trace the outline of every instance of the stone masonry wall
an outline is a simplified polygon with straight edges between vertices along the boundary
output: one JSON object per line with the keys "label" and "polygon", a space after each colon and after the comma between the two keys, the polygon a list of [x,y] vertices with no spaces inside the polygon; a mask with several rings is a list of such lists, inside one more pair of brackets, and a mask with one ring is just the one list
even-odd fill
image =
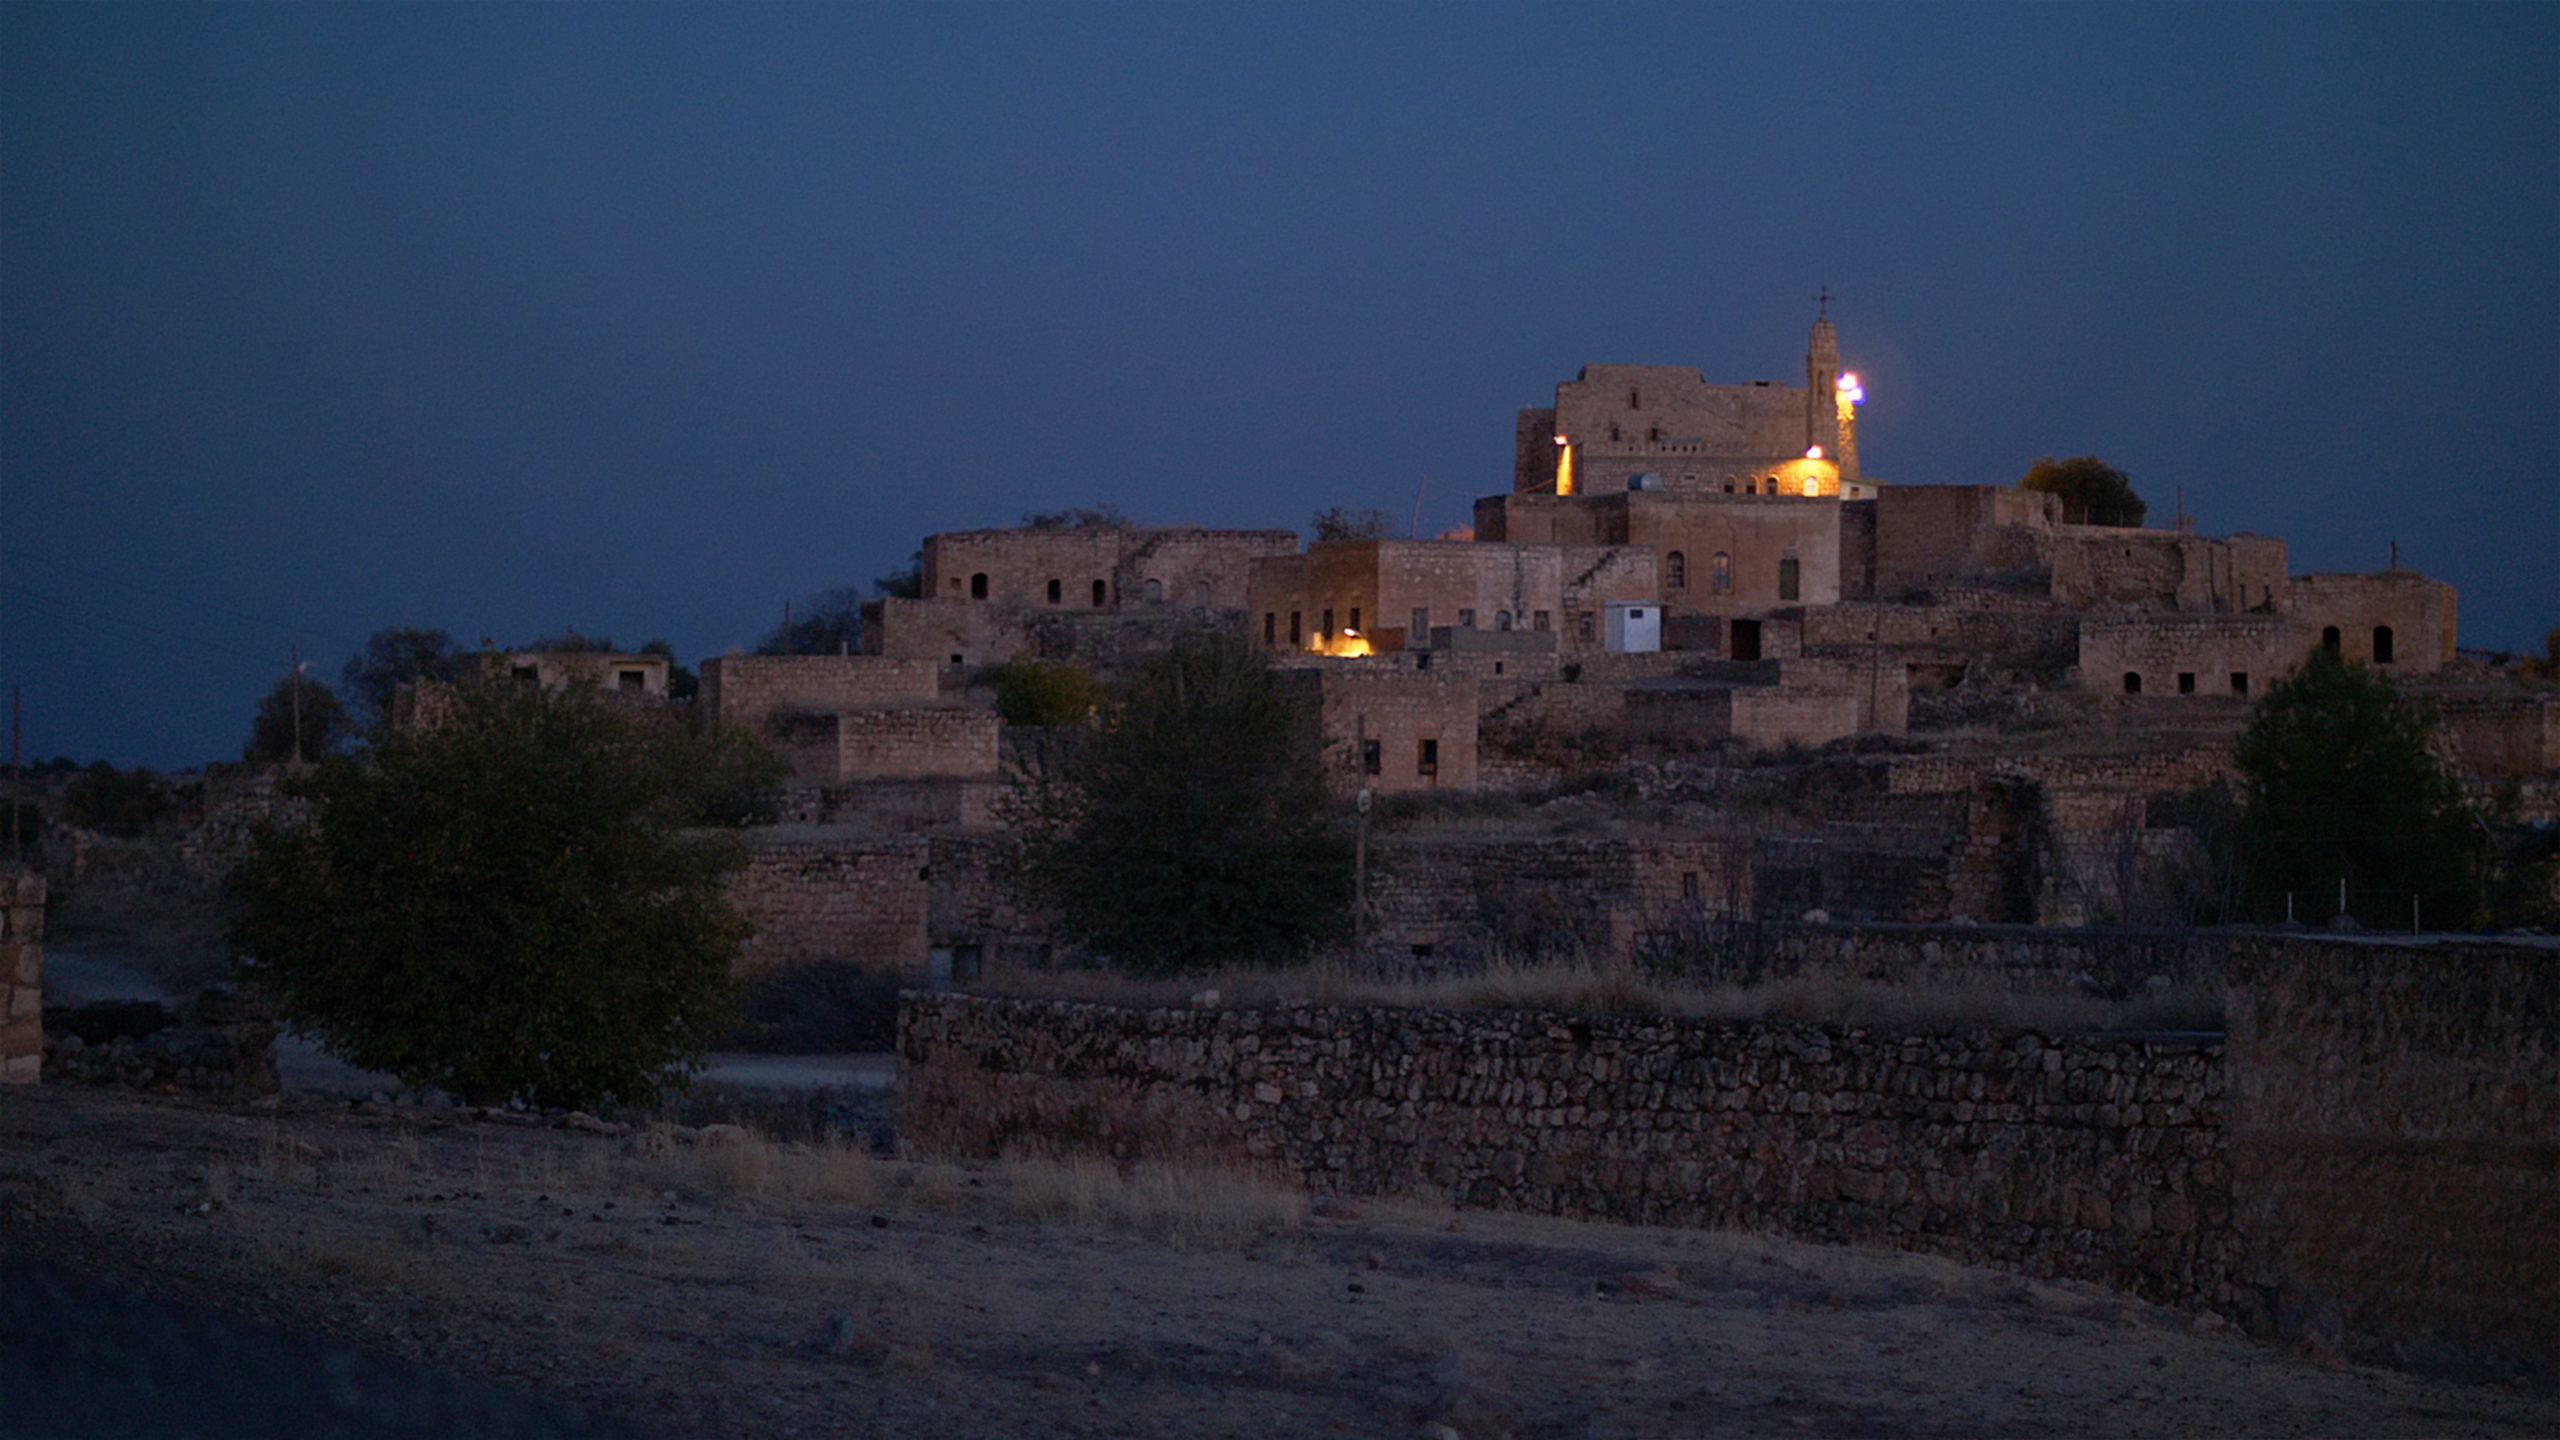
{"label": "stone masonry wall", "polygon": [[757,727],[778,711],[830,712],[938,698],[938,666],[930,659],[895,659],[878,656],[754,656],[730,655],[704,660],[701,671],[701,700],[707,712],[724,722]]}
{"label": "stone masonry wall", "polygon": [[44,878],[32,872],[12,869],[0,872],[0,1083],[34,1083],[40,1078],[43,1050],[41,947],[46,894]]}
{"label": "stone masonry wall", "polygon": [[758,930],[741,948],[734,970],[744,976],[810,963],[844,964],[875,972],[921,975],[926,957],[928,840],[921,836],[873,838],[778,830],[760,834],[745,869],[731,883],[731,899]]}
{"label": "stone masonry wall", "polygon": [[2232,1160],[2253,1267],[2276,1292],[2281,1326],[2364,1341],[2377,1358],[2560,1370],[2560,950],[2457,940],[2425,943],[2245,937],[2234,943]]}
{"label": "stone masonry wall", "polygon": [[2224,1067],[2218,1043],[1999,1031],[1922,1035],[1812,1025],[1514,1011],[1458,1012],[1305,1005],[1253,1010],[1153,1010],[911,992],[900,1003],[901,1135],[927,1153],[992,1156],[1011,1150],[1093,1150],[1118,1156],[1219,1153],[1272,1166],[1322,1193],[1444,1196],[1463,1205],[1644,1223],[1749,1228],[1832,1242],[1889,1245],[2093,1281],[2157,1300],[2252,1313],[2256,1299],[2241,1280],[2224,1148]]}

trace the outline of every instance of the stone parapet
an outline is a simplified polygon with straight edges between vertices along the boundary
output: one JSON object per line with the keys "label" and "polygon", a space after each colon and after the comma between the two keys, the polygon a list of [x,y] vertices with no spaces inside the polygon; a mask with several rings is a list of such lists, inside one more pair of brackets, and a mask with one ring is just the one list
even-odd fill
{"label": "stone parapet", "polygon": [[29,871],[13,869],[0,872],[0,1083],[34,1083],[40,1079],[44,1049],[41,947],[46,894],[44,877]]}

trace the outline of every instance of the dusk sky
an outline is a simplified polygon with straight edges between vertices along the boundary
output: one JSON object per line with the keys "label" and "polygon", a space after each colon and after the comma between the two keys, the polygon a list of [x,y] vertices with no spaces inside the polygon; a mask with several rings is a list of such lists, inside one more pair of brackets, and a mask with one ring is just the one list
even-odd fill
{"label": "dusk sky", "polygon": [[2180,494],[2201,530],[2285,536],[2296,572],[2411,565],[2458,587],[2463,645],[2531,649],[2560,617],[2560,5],[904,5],[31,5],[0,7],[0,683],[24,687],[28,754],[178,767],[235,756],[295,643],[326,680],[375,628],[419,624],[507,644],[561,631],[671,641],[687,663],[757,641],[786,603],[897,569],[925,534],[1105,502],[1144,522],[1300,527],[1324,505],[1375,506],[1434,534],[1509,484],[1514,417],[1588,362],[1658,363],[1800,384],[1815,290],[1829,287],[1845,363],[1863,375],[1862,468],[1890,483],[2011,483],[2037,456],[2095,453],[2127,471],[2164,526]]}

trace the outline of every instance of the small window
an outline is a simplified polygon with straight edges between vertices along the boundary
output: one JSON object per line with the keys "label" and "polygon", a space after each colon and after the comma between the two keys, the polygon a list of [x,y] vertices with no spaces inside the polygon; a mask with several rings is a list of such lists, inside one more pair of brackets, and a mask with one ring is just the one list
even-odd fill
{"label": "small window", "polygon": [[2230,690],[2235,695],[2245,697],[2249,694],[2249,674],[2244,671],[2230,673]]}
{"label": "small window", "polygon": [[1266,646],[1276,645],[1276,627],[1277,619],[1276,612],[1266,612],[1263,629],[1263,640]]}
{"label": "small window", "polygon": [[1628,397],[1628,404],[1630,409],[1640,409],[1640,391],[1631,388]]}
{"label": "small window", "polygon": [[1360,607],[1354,606],[1349,609],[1347,632],[1356,635],[1362,630],[1362,611]]}
{"label": "small window", "polygon": [[1212,602],[1211,587],[1206,580],[1194,582],[1192,594],[1192,604],[1197,608],[1208,608]]}
{"label": "small window", "polygon": [[1629,618],[1636,621],[1644,620],[1647,616],[1647,610],[1641,607],[1631,607],[1628,612]]}
{"label": "small window", "polygon": [[1496,611],[1496,630],[1500,632],[1509,632],[1512,628],[1512,614],[1506,609]]}
{"label": "small window", "polygon": [[1302,626],[1302,612],[1292,610],[1290,614],[1289,633],[1289,644],[1293,647],[1300,645],[1303,639]]}
{"label": "small window", "polygon": [[1543,610],[1535,610],[1532,617],[1532,629],[1536,632],[1548,632],[1551,628],[1551,621],[1550,612]]}
{"label": "small window", "polygon": [[2394,662],[2394,636],[2392,628],[2386,625],[2374,627],[2372,638],[2372,659],[2375,664],[2389,664]]}
{"label": "small window", "polygon": [[2140,673],[2129,671],[2123,673],[2122,682],[2123,693],[2130,695],[2137,695],[2142,693],[2142,683]]}
{"label": "small window", "polygon": [[1778,596],[1781,601],[1797,601],[1800,597],[1800,565],[1797,559],[1790,557],[1780,559],[1778,570]]}
{"label": "small window", "polygon": [[1737,476],[1730,474],[1724,478],[1722,489],[1724,493],[1731,494],[1736,493],[1739,480]]}
{"label": "small window", "polygon": [[1146,603],[1156,605],[1163,603],[1164,593],[1162,580],[1150,577],[1145,582],[1143,591]]}
{"label": "small window", "polygon": [[519,681],[529,683],[536,683],[539,679],[539,671],[537,667],[532,665],[517,665],[512,668],[513,678]]}
{"label": "small window", "polygon": [[1659,443],[1661,439],[1660,427],[1657,425],[1648,427],[1648,442],[1653,443]]}
{"label": "small window", "polygon": [[1361,759],[1362,771],[1365,775],[1376,776],[1382,774],[1382,741],[1375,739],[1363,739],[1361,743]]}
{"label": "small window", "polygon": [[1329,642],[1335,633],[1335,613],[1330,607],[1321,611],[1321,621],[1318,633],[1320,639]]}
{"label": "small window", "polygon": [[1416,645],[1426,643],[1430,628],[1430,613],[1428,607],[1415,607],[1411,613],[1410,622],[1409,643]]}
{"label": "small window", "polygon": [[957,667],[965,665],[965,656],[961,653],[952,653],[949,657],[949,665]]}
{"label": "small window", "polygon": [[617,683],[620,690],[627,692],[638,692],[645,689],[646,675],[642,669],[622,669],[617,671]]}
{"label": "small window", "polygon": [[1458,624],[1461,629],[1472,630],[1476,628],[1476,611],[1471,608],[1461,608],[1458,613]]}
{"label": "small window", "polygon": [[1711,586],[1718,593],[1729,592],[1732,587],[1732,568],[1730,555],[1726,552],[1716,552],[1711,559]]}
{"label": "small window", "polygon": [[1061,603],[1063,594],[1063,587],[1061,579],[1052,578],[1047,583],[1046,591],[1048,603],[1055,605]]}
{"label": "small window", "polygon": [[1684,899],[1697,899],[1700,895],[1700,878],[1697,871],[1681,873],[1681,894]]}
{"label": "small window", "polygon": [[1417,774],[1424,776],[1437,776],[1439,761],[1438,740],[1431,738],[1425,738],[1418,741]]}
{"label": "small window", "polygon": [[2192,672],[2179,672],[2177,678],[2177,689],[2179,694],[2190,695],[2196,693],[2196,675]]}
{"label": "small window", "polygon": [[1103,608],[1107,603],[1108,593],[1107,582],[1101,579],[1095,579],[1091,585],[1091,605],[1095,608]]}
{"label": "small window", "polygon": [[1686,560],[1684,552],[1674,550],[1668,553],[1665,560],[1665,576],[1667,587],[1674,589],[1686,588],[1687,583]]}
{"label": "small window", "polygon": [[972,599],[986,599],[989,593],[989,578],[985,572],[978,572],[971,576],[969,588]]}
{"label": "small window", "polygon": [[1589,644],[1595,639],[1595,617],[1586,611],[1577,615],[1577,631],[1579,639],[1582,643]]}
{"label": "small window", "polygon": [[1504,662],[1500,660],[1494,661],[1494,674],[1498,677],[1504,674]]}
{"label": "small window", "polygon": [[2338,626],[2329,626],[2322,629],[2321,648],[2332,653],[2340,652],[2342,645],[2342,635]]}

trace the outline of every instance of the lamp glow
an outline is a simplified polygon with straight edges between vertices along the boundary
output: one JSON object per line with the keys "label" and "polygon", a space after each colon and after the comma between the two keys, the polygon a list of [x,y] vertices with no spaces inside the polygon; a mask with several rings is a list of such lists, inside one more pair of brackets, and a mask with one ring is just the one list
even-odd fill
{"label": "lamp glow", "polygon": [[1805,455],[1807,460],[1819,460],[1823,458],[1823,450],[1821,446],[1816,445],[1808,448]]}

